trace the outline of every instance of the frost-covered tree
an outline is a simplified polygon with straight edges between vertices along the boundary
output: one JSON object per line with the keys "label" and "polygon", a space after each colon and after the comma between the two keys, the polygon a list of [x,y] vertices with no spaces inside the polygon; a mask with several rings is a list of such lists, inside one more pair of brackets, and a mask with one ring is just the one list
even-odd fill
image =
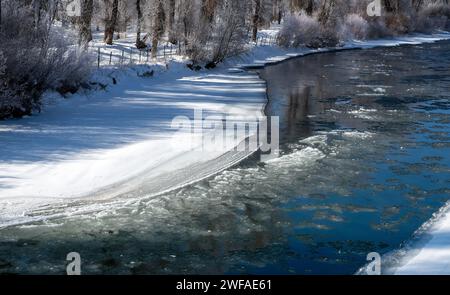
{"label": "frost-covered tree", "polygon": [[327,25],[327,24],[331,19],[331,17],[336,5],[336,1],[334,0],[323,0],[322,3],[319,14],[318,18],[319,22],[323,24],[323,25]]}
{"label": "frost-covered tree", "polygon": [[441,29],[450,29],[450,6],[448,0],[382,0],[382,16],[372,17],[367,15],[367,5],[374,0],[165,0],[79,0],[82,5],[81,16],[69,16],[65,10],[65,5],[72,0],[0,0],[0,33],[1,117],[13,114],[28,113],[32,109],[38,107],[40,94],[47,89],[69,89],[80,81],[85,65],[76,45],[85,48],[92,39],[92,30],[104,31],[104,43],[111,44],[124,33],[131,32],[136,34],[136,47],[142,49],[148,46],[147,41],[151,42],[152,56],[156,58],[161,41],[176,44],[195,63],[202,63],[212,67],[228,56],[239,53],[248,48],[251,40],[256,41],[261,33],[261,29],[269,27],[275,21],[283,26],[278,35],[279,44],[283,46],[304,46],[315,47],[336,46],[346,40],[384,37],[413,32],[430,32]]}
{"label": "frost-covered tree", "polygon": [[203,19],[202,21],[205,23],[211,23],[213,22],[217,12],[217,8],[219,4],[219,0],[202,0],[201,9],[201,16]]}
{"label": "frost-covered tree", "polygon": [[155,0],[153,7],[153,11],[154,11],[152,15],[153,20],[152,27],[152,57],[155,58],[157,57],[158,46],[160,38],[161,38],[165,31],[165,13],[164,4],[162,0]]}
{"label": "frost-covered tree", "polygon": [[83,0],[79,3],[81,3],[81,14],[79,24],[79,44],[83,46],[85,46],[92,40],[92,36],[91,25],[93,13],[94,5],[94,1],[92,0]]}
{"label": "frost-covered tree", "polygon": [[19,117],[40,109],[42,93],[50,89],[55,89],[62,93],[75,90],[85,78],[90,68],[90,62],[88,56],[77,49],[77,36],[53,24],[55,13],[54,6],[48,5],[41,7],[39,21],[37,21],[34,3],[9,0],[3,0],[3,11],[2,24],[0,28],[0,66],[1,70],[0,79],[0,118]]}
{"label": "frost-covered tree", "polygon": [[311,16],[313,14],[314,10],[314,0],[290,0],[289,2],[289,6],[291,13],[297,11],[303,10],[304,11],[309,15]]}
{"label": "frost-covered tree", "polygon": [[109,45],[113,45],[114,34],[117,25],[119,9],[119,0],[104,0],[105,16],[104,23],[105,21],[105,27],[104,42]]}
{"label": "frost-covered tree", "polygon": [[257,41],[257,37],[258,29],[260,25],[261,9],[261,1],[263,0],[253,0],[254,4],[254,11],[252,19],[252,38],[253,42],[256,42]]}
{"label": "frost-covered tree", "polygon": [[139,49],[143,49],[147,47],[145,43],[141,38],[141,32],[142,28],[143,16],[142,8],[141,4],[143,4],[143,1],[141,0],[135,0],[136,6],[137,19],[136,22],[136,47]]}
{"label": "frost-covered tree", "polygon": [[169,37],[169,41],[173,44],[177,44],[178,42],[176,35],[176,27],[175,29],[176,24],[175,19],[176,21],[176,0],[168,0],[167,9],[167,29]]}

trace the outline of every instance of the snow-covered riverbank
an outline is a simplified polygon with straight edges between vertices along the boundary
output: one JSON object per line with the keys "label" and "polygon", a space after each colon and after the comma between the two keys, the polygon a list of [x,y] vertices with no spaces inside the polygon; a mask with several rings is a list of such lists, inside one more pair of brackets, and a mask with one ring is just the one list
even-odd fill
{"label": "snow-covered riverbank", "polygon": [[401,256],[398,262],[401,266],[395,269],[394,273],[398,275],[450,275],[450,203],[437,213],[435,217],[424,225],[419,231],[418,236],[418,240],[404,251],[400,251]]}
{"label": "snow-covered riverbank", "polygon": [[[70,207],[81,200],[99,201],[120,196],[124,198],[156,194],[200,180],[232,165],[248,156],[249,152],[231,153],[227,150],[211,151],[186,151],[184,135],[171,128],[172,119],[180,115],[193,118],[195,109],[201,108],[205,115],[232,116],[236,121],[248,117],[261,117],[265,100],[265,83],[254,74],[246,72],[245,68],[259,67],[291,58],[335,49],[314,50],[310,49],[286,49],[270,46],[259,46],[240,56],[229,59],[214,70],[195,72],[187,69],[183,60],[169,62],[167,71],[155,66],[154,77],[138,77],[138,73],[143,74],[141,67],[135,67],[114,74],[118,84],[110,87],[106,90],[75,96],[46,108],[42,114],[20,120],[14,120],[0,123],[0,140],[4,143],[0,148],[0,227],[15,224],[44,219],[54,216],[52,207],[60,208],[59,214],[74,214]],[[382,40],[350,42],[340,49],[366,48],[426,43],[450,38],[450,34],[443,33],[430,36],[419,35]]]}
{"label": "snow-covered riverbank", "polygon": [[[249,116],[256,118],[261,117],[265,98],[264,83],[253,73],[228,74],[224,69],[203,73],[190,72],[183,64],[173,62],[168,71],[156,73],[154,78],[140,78],[129,73],[116,77],[118,84],[105,91],[99,91],[85,96],[79,95],[46,108],[42,114],[20,120],[13,120],[1,123],[0,136],[2,142],[0,164],[0,217],[2,225],[36,219],[29,214],[39,207],[76,198],[114,197],[120,194],[131,193],[136,187],[144,194],[153,194],[194,181],[206,176],[203,171],[196,171],[193,166],[208,162],[225,154],[226,150],[186,150],[186,135],[171,127],[172,120],[177,116],[194,117],[194,109],[203,111],[203,117],[212,115],[232,117],[236,120]],[[219,166],[209,164],[206,170],[212,174],[234,163],[246,154],[238,154],[222,160]],[[148,181],[184,169],[178,179],[173,174],[165,182],[143,191],[143,184],[148,185]],[[196,137],[193,145],[201,145],[200,137]]]}

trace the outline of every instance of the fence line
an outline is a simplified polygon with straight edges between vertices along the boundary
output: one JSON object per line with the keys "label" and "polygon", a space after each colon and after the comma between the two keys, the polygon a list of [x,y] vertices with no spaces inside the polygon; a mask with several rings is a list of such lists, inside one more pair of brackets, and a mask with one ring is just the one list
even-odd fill
{"label": "fence line", "polygon": [[[166,63],[176,56],[187,56],[187,47],[184,42],[180,42],[177,44],[166,42],[159,46],[156,57],[152,57],[151,48],[139,49],[132,47],[120,49],[111,49],[99,47],[96,48],[97,53],[96,66],[99,68],[107,65],[112,66],[119,65],[142,64],[148,64],[156,62],[162,62]],[[277,44],[276,36],[259,36],[253,45],[257,47],[264,46],[269,46]]]}

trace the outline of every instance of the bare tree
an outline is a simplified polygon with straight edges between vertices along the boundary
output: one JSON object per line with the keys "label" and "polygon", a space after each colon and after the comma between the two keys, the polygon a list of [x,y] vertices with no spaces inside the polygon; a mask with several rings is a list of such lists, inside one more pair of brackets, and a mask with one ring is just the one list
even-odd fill
{"label": "bare tree", "polygon": [[144,41],[142,40],[141,39],[141,32],[142,20],[143,16],[141,6],[141,0],[136,0],[137,19],[136,30],[136,42],[135,44],[138,49],[143,49],[147,47]]}
{"label": "bare tree", "polygon": [[94,5],[93,0],[82,0],[81,5],[81,13],[79,25],[79,45],[84,46],[86,46],[92,39],[91,23],[92,21],[93,11]]}
{"label": "bare tree", "polygon": [[205,22],[210,23],[212,23],[214,20],[215,15],[216,11],[217,3],[218,5],[218,0],[202,0],[201,15]]}
{"label": "bare tree", "polygon": [[105,4],[105,7],[107,11],[105,21],[105,27],[104,42],[109,45],[113,44],[114,33],[116,28],[118,18],[118,14],[119,0],[113,0],[111,4],[111,0],[104,0]]}
{"label": "bare tree", "polygon": [[399,0],[384,0],[383,2],[385,10],[388,12],[393,13],[397,13],[399,10],[400,6],[399,4]]}
{"label": "bare tree", "polygon": [[415,10],[418,11],[420,10],[423,4],[423,0],[412,0],[412,4]]}
{"label": "bare tree", "polygon": [[260,22],[261,4],[261,0],[253,0],[254,2],[254,12],[252,20],[252,41],[255,42],[257,41],[257,35]]}
{"label": "bare tree", "polygon": [[177,8],[178,14],[177,26],[176,30],[178,35],[180,39],[182,38],[186,46],[190,43],[190,37],[195,29],[194,29],[196,22],[193,16],[195,15],[196,9],[195,2],[191,0],[178,0],[179,4]]}
{"label": "bare tree", "polygon": [[304,10],[308,15],[312,15],[314,11],[314,1],[312,0],[290,0],[290,2],[289,4],[291,12],[302,10]]}
{"label": "bare tree", "polygon": [[169,0],[168,6],[167,21],[167,28],[169,36],[169,41],[173,44],[177,44],[178,40],[176,38],[176,33],[175,35],[176,30],[174,26],[176,25],[175,23],[176,5],[176,1],[174,0]]}
{"label": "bare tree", "polygon": [[60,91],[77,89],[82,81],[89,77],[89,71],[91,62],[86,54],[78,52],[76,45],[77,41],[69,31],[51,30],[55,13],[54,0],[46,1],[45,6],[40,6],[39,18],[37,18],[35,2],[20,2],[16,0],[7,0],[3,11],[3,16],[0,37],[0,118],[20,117],[31,114],[32,111],[39,111],[41,107],[41,97],[44,92],[50,89]]}
{"label": "bare tree", "polygon": [[324,26],[329,22],[331,15],[336,4],[336,0],[323,0],[322,7],[321,5],[320,12],[318,18],[319,22]]}
{"label": "bare tree", "polygon": [[33,0],[32,2],[32,6],[34,13],[34,22],[36,28],[39,24],[41,20],[41,13],[42,7],[43,5],[42,0]]}
{"label": "bare tree", "polygon": [[283,13],[281,5],[281,0],[273,0],[272,3],[272,21],[276,21],[279,24],[281,24],[282,17]]}
{"label": "bare tree", "polygon": [[154,18],[153,24],[152,45],[152,57],[156,59],[157,55],[159,40],[162,36],[164,34],[165,22],[165,13],[164,6],[162,0],[156,0],[154,11],[153,20]]}

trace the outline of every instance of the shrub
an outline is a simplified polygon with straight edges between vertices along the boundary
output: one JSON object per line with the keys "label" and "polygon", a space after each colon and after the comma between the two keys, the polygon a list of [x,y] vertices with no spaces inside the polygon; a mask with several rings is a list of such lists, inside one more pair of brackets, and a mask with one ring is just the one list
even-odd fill
{"label": "shrub", "polygon": [[387,30],[389,31],[391,35],[397,35],[406,34],[411,32],[415,30],[415,17],[412,16],[408,14],[389,14],[385,16],[385,22]]}
{"label": "shrub", "polygon": [[[247,33],[245,19],[245,10],[239,10],[240,5],[242,5],[241,0],[231,0],[227,2],[224,2],[217,8],[221,17],[214,20],[210,23],[200,18],[195,25],[194,33],[190,35],[188,42],[188,54],[194,63],[203,62],[207,63],[209,68],[220,62],[225,58],[243,52],[247,38]],[[229,6],[235,8],[231,10]]]}
{"label": "shrub", "polygon": [[278,41],[279,45],[286,47],[298,47],[303,45],[306,46],[310,45],[317,40],[320,36],[321,26],[317,19],[302,12],[303,13],[297,14],[292,14],[287,16],[280,31],[278,35]]}
{"label": "shrub", "polygon": [[388,36],[391,36],[392,34],[388,29],[383,18],[374,18],[376,19],[372,19],[368,22],[369,28],[368,26],[367,38],[372,39],[380,38]]}
{"label": "shrub", "polygon": [[35,110],[41,110],[41,95],[48,90],[69,87],[78,87],[88,75],[92,63],[88,55],[78,50],[76,43],[76,38],[61,29],[55,28],[44,15],[40,22],[36,22],[28,7],[20,7],[13,4],[3,6],[4,12],[0,32],[0,81],[1,85],[0,100],[0,119],[11,117],[19,117],[30,114]]}
{"label": "shrub", "polygon": [[357,14],[350,14],[346,16],[346,17],[342,25],[340,30],[339,35],[342,40],[346,40],[355,39],[362,40],[368,38],[369,28],[369,24],[364,18]]}
{"label": "shrub", "polygon": [[437,30],[444,30],[450,28],[450,4],[441,4],[435,3],[429,5],[425,7],[418,13],[417,20],[417,31],[428,33]]}

